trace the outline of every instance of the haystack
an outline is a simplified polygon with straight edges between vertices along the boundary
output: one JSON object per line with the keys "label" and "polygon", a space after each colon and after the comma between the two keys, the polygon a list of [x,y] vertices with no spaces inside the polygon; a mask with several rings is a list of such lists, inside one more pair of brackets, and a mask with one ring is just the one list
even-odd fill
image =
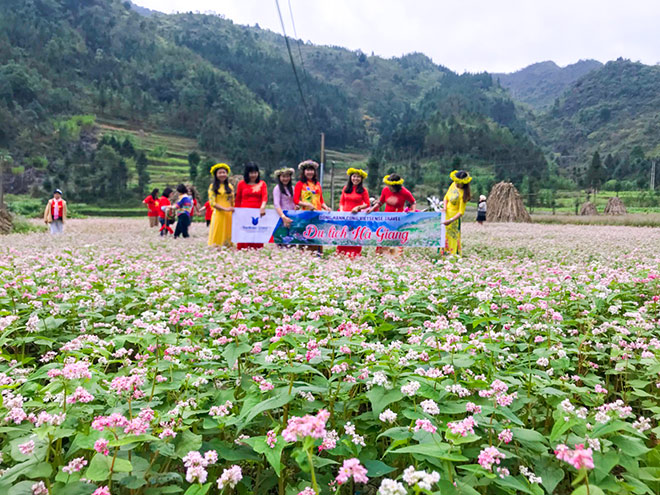
{"label": "haystack", "polygon": [[10,213],[4,208],[0,208],[0,234],[9,234],[12,230],[12,217]]}
{"label": "haystack", "polygon": [[625,205],[619,197],[610,197],[604,211],[605,215],[622,215],[627,214],[627,211]]}
{"label": "haystack", "polygon": [[531,218],[525,207],[521,196],[513,184],[509,182],[501,182],[494,185],[488,196],[487,209],[487,222],[531,222]]}
{"label": "haystack", "polygon": [[593,203],[588,201],[583,204],[580,210],[579,214],[583,216],[587,216],[598,215],[598,211]]}

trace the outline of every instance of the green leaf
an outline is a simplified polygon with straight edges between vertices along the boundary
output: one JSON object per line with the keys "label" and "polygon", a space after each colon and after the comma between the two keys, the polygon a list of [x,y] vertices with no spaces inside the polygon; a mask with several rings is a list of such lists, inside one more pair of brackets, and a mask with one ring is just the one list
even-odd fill
{"label": "green leaf", "polygon": [[[30,435],[17,438],[10,442],[11,448],[11,457],[18,462],[27,461],[32,461],[36,462],[44,460],[48,446],[46,442],[40,439],[35,435]],[[20,452],[19,445],[26,443],[33,440],[35,446],[33,452],[30,454],[24,454]]]}
{"label": "green leaf", "polygon": [[533,467],[534,473],[542,478],[542,485],[548,493],[552,494],[557,486],[563,479],[565,475],[564,470],[552,464],[548,458],[542,458],[541,462],[534,466]]}
{"label": "green leaf", "polygon": [[575,489],[570,495],[605,495],[602,489],[595,485],[591,484],[587,489],[587,485],[582,485]]}
{"label": "green leaf", "polygon": [[118,447],[131,444],[132,443],[147,442],[156,441],[160,440],[156,437],[151,435],[144,434],[142,435],[129,435],[121,438],[117,440],[113,440],[109,442],[109,447]]}
{"label": "green leaf", "polygon": [[454,434],[448,430],[445,433],[445,438],[454,445],[458,445],[476,442],[482,438],[478,435],[474,434],[469,434],[465,436],[462,436],[458,434]]}
{"label": "green leaf", "polygon": [[388,452],[391,454],[419,454],[445,460],[449,457],[455,456],[468,460],[457,454],[450,453],[450,445],[445,443],[423,443],[400,448]]}
{"label": "green leaf", "polygon": [[120,472],[128,472],[132,471],[132,467],[131,462],[126,459],[118,458],[114,459],[114,467],[113,464],[113,456],[104,456],[103,454],[97,453],[93,457],[85,474],[85,478],[95,481],[104,481],[109,479],[111,465],[113,468],[113,473]]}
{"label": "green leaf", "polygon": [[186,491],[184,495],[205,495],[211,487],[211,483],[207,483],[203,485],[195,484],[190,486]]}
{"label": "green leaf", "polygon": [[31,480],[29,481],[23,481],[18,483],[11,487],[7,493],[7,495],[32,495],[32,485],[36,482]]}
{"label": "green leaf", "polygon": [[247,343],[241,343],[237,345],[235,343],[227,344],[226,349],[222,352],[222,356],[227,360],[227,366],[231,369],[233,368],[239,356],[251,350],[252,346]]}
{"label": "green leaf", "polygon": [[534,430],[519,428],[512,428],[511,430],[513,434],[513,439],[523,444],[530,443],[540,443],[545,445],[547,441],[546,437],[540,433]]}
{"label": "green leaf", "polygon": [[70,482],[63,486],[57,486],[57,485],[53,488],[52,495],[90,495],[96,488],[94,484],[87,483],[85,482],[78,481],[74,482]]}
{"label": "green leaf", "polygon": [[393,427],[383,432],[376,437],[380,438],[384,436],[391,438],[395,440],[401,440],[406,439],[412,437],[412,433],[408,427]]}
{"label": "green leaf", "polygon": [[237,421],[238,425],[238,432],[240,432],[244,427],[248,425],[251,420],[258,415],[268,410],[275,409],[283,406],[295,398],[295,393],[289,394],[285,392],[287,388],[282,388],[277,395],[259,403],[259,404],[246,410],[244,407]]}
{"label": "green leaf", "polygon": [[646,447],[640,439],[631,437],[624,435],[618,435],[609,439],[626,455],[635,458],[647,453],[650,449]]}
{"label": "green leaf", "polygon": [[367,459],[365,460],[361,460],[361,462],[367,469],[367,475],[372,478],[377,478],[388,474],[396,470],[396,469],[378,460]]}
{"label": "green leaf", "polygon": [[562,418],[559,418],[554,424],[550,434],[550,441],[554,442],[566,432],[574,425],[578,424],[577,420],[573,419],[567,422]]}
{"label": "green leaf", "polygon": [[533,493],[529,487],[528,483],[525,479],[524,483],[519,477],[511,476],[512,475],[502,478],[498,477],[495,479],[495,483],[503,487],[508,488],[512,488],[517,492],[521,492],[533,495]]}
{"label": "green leaf", "polygon": [[186,430],[181,434],[177,436],[175,443],[175,452],[178,457],[181,458],[185,457],[190,451],[197,451],[201,448],[202,444],[202,436],[194,434],[190,430]]}
{"label": "green leaf", "polygon": [[275,471],[278,477],[280,476],[282,468],[281,460],[281,456],[283,449],[286,445],[286,441],[279,435],[277,437],[277,441],[274,447],[272,449],[266,442],[266,437],[264,436],[248,438],[244,441],[253,448],[257,453],[264,454],[269,463]]}
{"label": "green leaf", "polygon": [[368,391],[366,395],[372,405],[372,409],[376,417],[390,404],[403,398],[403,395],[399,389],[392,389],[388,390],[381,386],[377,386]]}

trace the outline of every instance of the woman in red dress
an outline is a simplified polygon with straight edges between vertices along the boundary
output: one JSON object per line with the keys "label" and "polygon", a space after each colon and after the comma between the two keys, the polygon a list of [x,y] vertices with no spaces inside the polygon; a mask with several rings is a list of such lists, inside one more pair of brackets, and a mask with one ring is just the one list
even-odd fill
{"label": "woman in red dress", "polygon": [[[363,169],[349,168],[346,173],[349,177],[347,185],[343,188],[339,204],[339,211],[344,212],[358,213],[363,210],[368,208],[370,203],[368,192],[363,183],[368,174]],[[362,246],[337,246],[337,253],[346,255],[350,257],[361,256]]]}
{"label": "woman in red dress", "polygon": [[[252,162],[248,162],[245,168],[244,175],[244,179],[238,182],[236,190],[235,208],[256,208],[260,209],[260,215],[264,216],[266,212],[266,206],[268,198],[268,191],[266,183],[260,179],[260,172],[257,164]],[[263,248],[263,243],[237,243],[237,250],[252,248],[257,249]]]}
{"label": "woman in red dress", "polygon": [[[415,211],[416,205],[416,201],[411,192],[403,186],[404,179],[397,174],[391,174],[384,177],[383,181],[386,186],[383,189],[379,200],[371,207],[366,210],[367,214],[379,209],[385,203],[385,212],[403,212],[406,207],[406,203],[410,203],[409,211]],[[376,252],[379,253],[386,252],[390,254],[396,254],[396,248],[377,247]],[[403,248],[399,248],[400,253]]]}
{"label": "woman in red dress", "polygon": [[[302,210],[323,211],[332,211],[324,202],[322,188],[318,178],[317,171],[320,165],[312,160],[307,160],[302,162],[297,166],[300,171],[299,180],[294,189],[294,194],[293,198],[294,204]],[[316,252],[320,255],[323,251],[323,247],[319,245],[308,245],[302,247],[307,250]]]}
{"label": "woman in red dress", "polygon": [[159,205],[159,200],[158,198],[159,190],[160,189],[156,188],[152,190],[151,194],[144,199],[143,204],[147,205],[148,213],[149,227],[154,227],[158,225],[158,219],[160,215],[161,211]]}

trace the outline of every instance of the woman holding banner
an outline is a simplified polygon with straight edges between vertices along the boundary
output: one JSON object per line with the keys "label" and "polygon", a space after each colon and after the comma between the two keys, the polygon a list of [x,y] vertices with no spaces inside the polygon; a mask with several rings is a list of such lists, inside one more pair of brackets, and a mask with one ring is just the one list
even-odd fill
{"label": "woman holding banner", "polygon": [[[415,211],[416,207],[416,201],[411,192],[403,186],[404,179],[397,174],[391,174],[384,177],[383,182],[386,186],[382,191],[379,200],[372,206],[365,211],[368,213],[378,210],[384,203],[385,207],[385,212],[403,212],[408,202],[409,204],[409,211]],[[387,252],[390,254],[395,254],[395,248],[390,248],[378,247],[376,250],[377,253]]]}
{"label": "woman holding banner", "polygon": [[234,190],[228,179],[231,169],[226,163],[218,163],[211,168],[210,172],[213,177],[213,181],[208,191],[209,204],[213,211],[209,232],[208,245],[211,246],[231,245],[231,224],[234,199]]}
{"label": "woman holding banner", "polygon": [[[347,171],[348,181],[341,194],[338,211],[345,212],[358,213],[363,210],[369,208],[370,202],[367,189],[364,187],[363,182],[369,175],[363,169],[349,168]],[[361,256],[362,246],[337,246],[337,254],[343,254],[350,257]]]}
{"label": "woman holding banner", "polygon": [[286,216],[285,211],[293,211],[296,207],[293,198],[294,194],[292,185],[294,172],[295,172],[293,168],[282,168],[275,171],[273,175],[277,183],[273,191],[273,201],[276,212],[282,220],[285,227],[290,227],[292,220]]}
{"label": "woman holding banner", "polygon": [[[300,163],[298,167],[300,174],[299,180],[295,187],[293,201],[301,210],[326,211],[331,211],[324,202],[322,188],[317,175],[319,164],[312,160],[307,160]],[[320,254],[323,250],[322,246],[307,246],[308,250],[317,252]]]}
{"label": "woman holding banner", "polygon": [[444,198],[445,216],[444,226],[446,226],[445,235],[445,253],[448,253],[460,255],[462,250],[461,241],[461,219],[465,212],[466,204],[471,198],[470,183],[472,179],[468,172],[462,170],[458,171],[454,170],[450,175],[452,182]]}
{"label": "woman holding banner", "polygon": [[[266,183],[260,179],[260,173],[258,165],[252,162],[248,162],[245,167],[244,174],[244,179],[237,184],[236,193],[235,207],[240,208],[258,208],[260,211],[260,216],[264,216],[266,212],[266,206],[268,198],[268,191]],[[248,249],[259,249],[263,248],[263,243],[237,243],[237,250]]]}

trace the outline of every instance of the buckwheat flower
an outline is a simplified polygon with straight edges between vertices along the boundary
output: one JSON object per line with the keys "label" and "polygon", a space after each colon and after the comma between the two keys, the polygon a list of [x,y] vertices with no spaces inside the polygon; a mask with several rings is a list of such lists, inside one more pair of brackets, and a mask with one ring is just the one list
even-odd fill
{"label": "buckwheat flower", "polygon": [[217,485],[220,490],[222,490],[227,486],[234,488],[242,479],[242,472],[240,466],[236,465],[232,465],[229,469],[224,469],[222,475],[217,481]]}
{"label": "buckwheat flower", "polygon": [[306,487],[306,488],[298,493],[298,495],[318,495],[316,491],[312,488],[310,487]]}
{"label": "buckwheat flower", "polygon": [[541,484],[543,479],[539,476],[535,475],[535,473],[525,466],[520,466],[519,469],[520,473],[527,478],[530,484]]}
{"label": "buckwheat flower", "polygon": [[584,444],[576,444],[571,463],[576,470],[582,469],[580,468],[594,469],[593,452],[591,448],[584,448]]}
{"label": "buckwheat flower", "polygon": [[478,425],[473,416],[469,416],[464,419],[460,421],[456,422],[451,422],[447,424],[449,430],[454,434],[460,435],[464,437],[470,434],[474,434],[474,427]]}
{"label": "buckwheat flower", "polygon": [[496,470],[497,473],[500,478],[505,478],[505,477],[510,475],[508,468],[504,467],[497,467]]}
{"label": "buckwheat flower", "polygon": [[29,455],[33,453],[35,448],[35,443],[32,439],[22,444],[19,444],[18,447],[19,451],[24,455]]}
{"label": "buckwheat flower", "polygon": [[402,478],[411,487],[417,486],[422,489],[431,491],[432,485],[440,481],[440,475],[435,471],[428,473],[424,471],[418,471],[412,466],[410,466],[404,470]]}
{"label": "buckwheat flower", "polygon": [[88,463],[83,457],[79,457],[70,461],[68,465],[63,467],[62,470],[65,473],[70,475],[72,473],[81,471]]}
{"label": "buckwheat flower", "polygon": [[602,394],[606,394],[608,393],[607,389],[606,389],[599,384],[596,384],[594,388],[594,391],[597,393]]}
{"label": "buckwheat flower", "polygon": [[336,476],[335,481],[340,485],[348,481],[352,475],[355,482],[362,483],[368,483],[367,469],[362,466],[357,458],[352,458],[344,461],[342,466],[339,471],[338,475]]}
{"label": "buckwheat flower", "polygon": [[212,406],[209,411],[209,415],[216,417],[223,417],[229,414],[231,409],[233,406],[232,402],[226,401],[224,405]]}
{"label": "buckwheat flower", "polygon": [[288,442],[294,442],[307,436],[314,438],[323,438],[326,432],[325,425],[330,416],[328,411],[321,409],[316,416],[306,415],[303,417],[295,417],[289,418],[286,429],[282,433],[282,437]]}
{"label": "buckwheat flower", "polygon": [[101,438],[94,443],[94,450],[97,452],[102,454],[106,456],[109,455],[109,451],[108,446],[109,442],[106,438]]}
{"label": "buckwheat flower", "polygon": [[48,489],[43,481],[39,481],[39,482],[32,484],[31,489],[32,495],[48,495]]}
{"label": "buckwheat flower", "polygon": [[324,436],[321,444],[318,448],[319,453],[325,450],[331,450],[335,448],[338,440],[339,440],[339,436],[336,430],[328,430]]}
{"label": "buckwheat flower", "polygon": [[539,358],[536,362],[537,365],[542,367],[546,367],[549,365],[549,361],[548,358],[542,357],[543,358]]}
{"label": "buckwheat flower", "polygon": [[419,382],[415,381],[409,381],[407,384],[401,387],[401,392],[405,395],[410,397],[414,396],[420,387],[421,386]]}
{"label": "buckwheat flower", "polygon": [[214,450],[209,450],[204,454],[204,458],[207,463],[210,464],[214,464],[216,463],[218,459],[218,455],[216,451]]}
{"label": "buckwheat flower", "polygon": [[434,401],[429,399],[421,402],[420,405],[424,413],[431,415],[436,415],[440,413],[437,403]]}
{"label": "buckwheat flower", "polygon": [[407,491],[401,483],[391,479],[386,478],[382,481],[378,491],[378,495],[407,495]]}
{"label": "buckwheat flower", "polygon": [[104,486],[96,489],[92,494],[93,495],[111,495],[110,489],[106,486]]}
{"label": "buckwheat flower", "polygon": [[499,433],[498,438],[498,439],[506,444],[510,443],[512,441],[513,437],[512,431],[510,429],[506,429]]}
{"label": "buckwheat flower", "polygon": [[632,426],[640,433],[642,433],[647,430],[651,428],[651,423],[650,419],[646,418],[643,416],[639,416],[638,420],[635,421]]}
{"label": "buckwheat flower", "polygon": [[437,429],[429,420],[425,419],[417,419],[415,423],[414,432],[416,432],[420,430],[420,429],[426,431],[430,433],[435,433]]}
{"label": "buckwheat flower", "polygon": [[272,429],[267,432],[266,438],[266,442],[267,444],[271,449],[275,447],[277,440],[277,436],[275,432],[276,431]]}
{"label": "buckwheat flower", "polygon": [[386,410],[379,414],[379,417],[380,421],[392,424],[393,423],[395,422],[397,418],[397,414],[389,409],[386,409]]}
{"label": "buckwheat flower", "polygon": [[485,470],[491,471],[494,464],[500,465],[500,460],[505,458],[505,454],[501,452],[495,447],[487,447],[481,451],[478,457],[478,462]]}
{"label": "buckwheat flower", "polygon": [[482,407],[471,402],[466,403],[466,411],[468,412],[477,413],[477,414],[482,412]]}

